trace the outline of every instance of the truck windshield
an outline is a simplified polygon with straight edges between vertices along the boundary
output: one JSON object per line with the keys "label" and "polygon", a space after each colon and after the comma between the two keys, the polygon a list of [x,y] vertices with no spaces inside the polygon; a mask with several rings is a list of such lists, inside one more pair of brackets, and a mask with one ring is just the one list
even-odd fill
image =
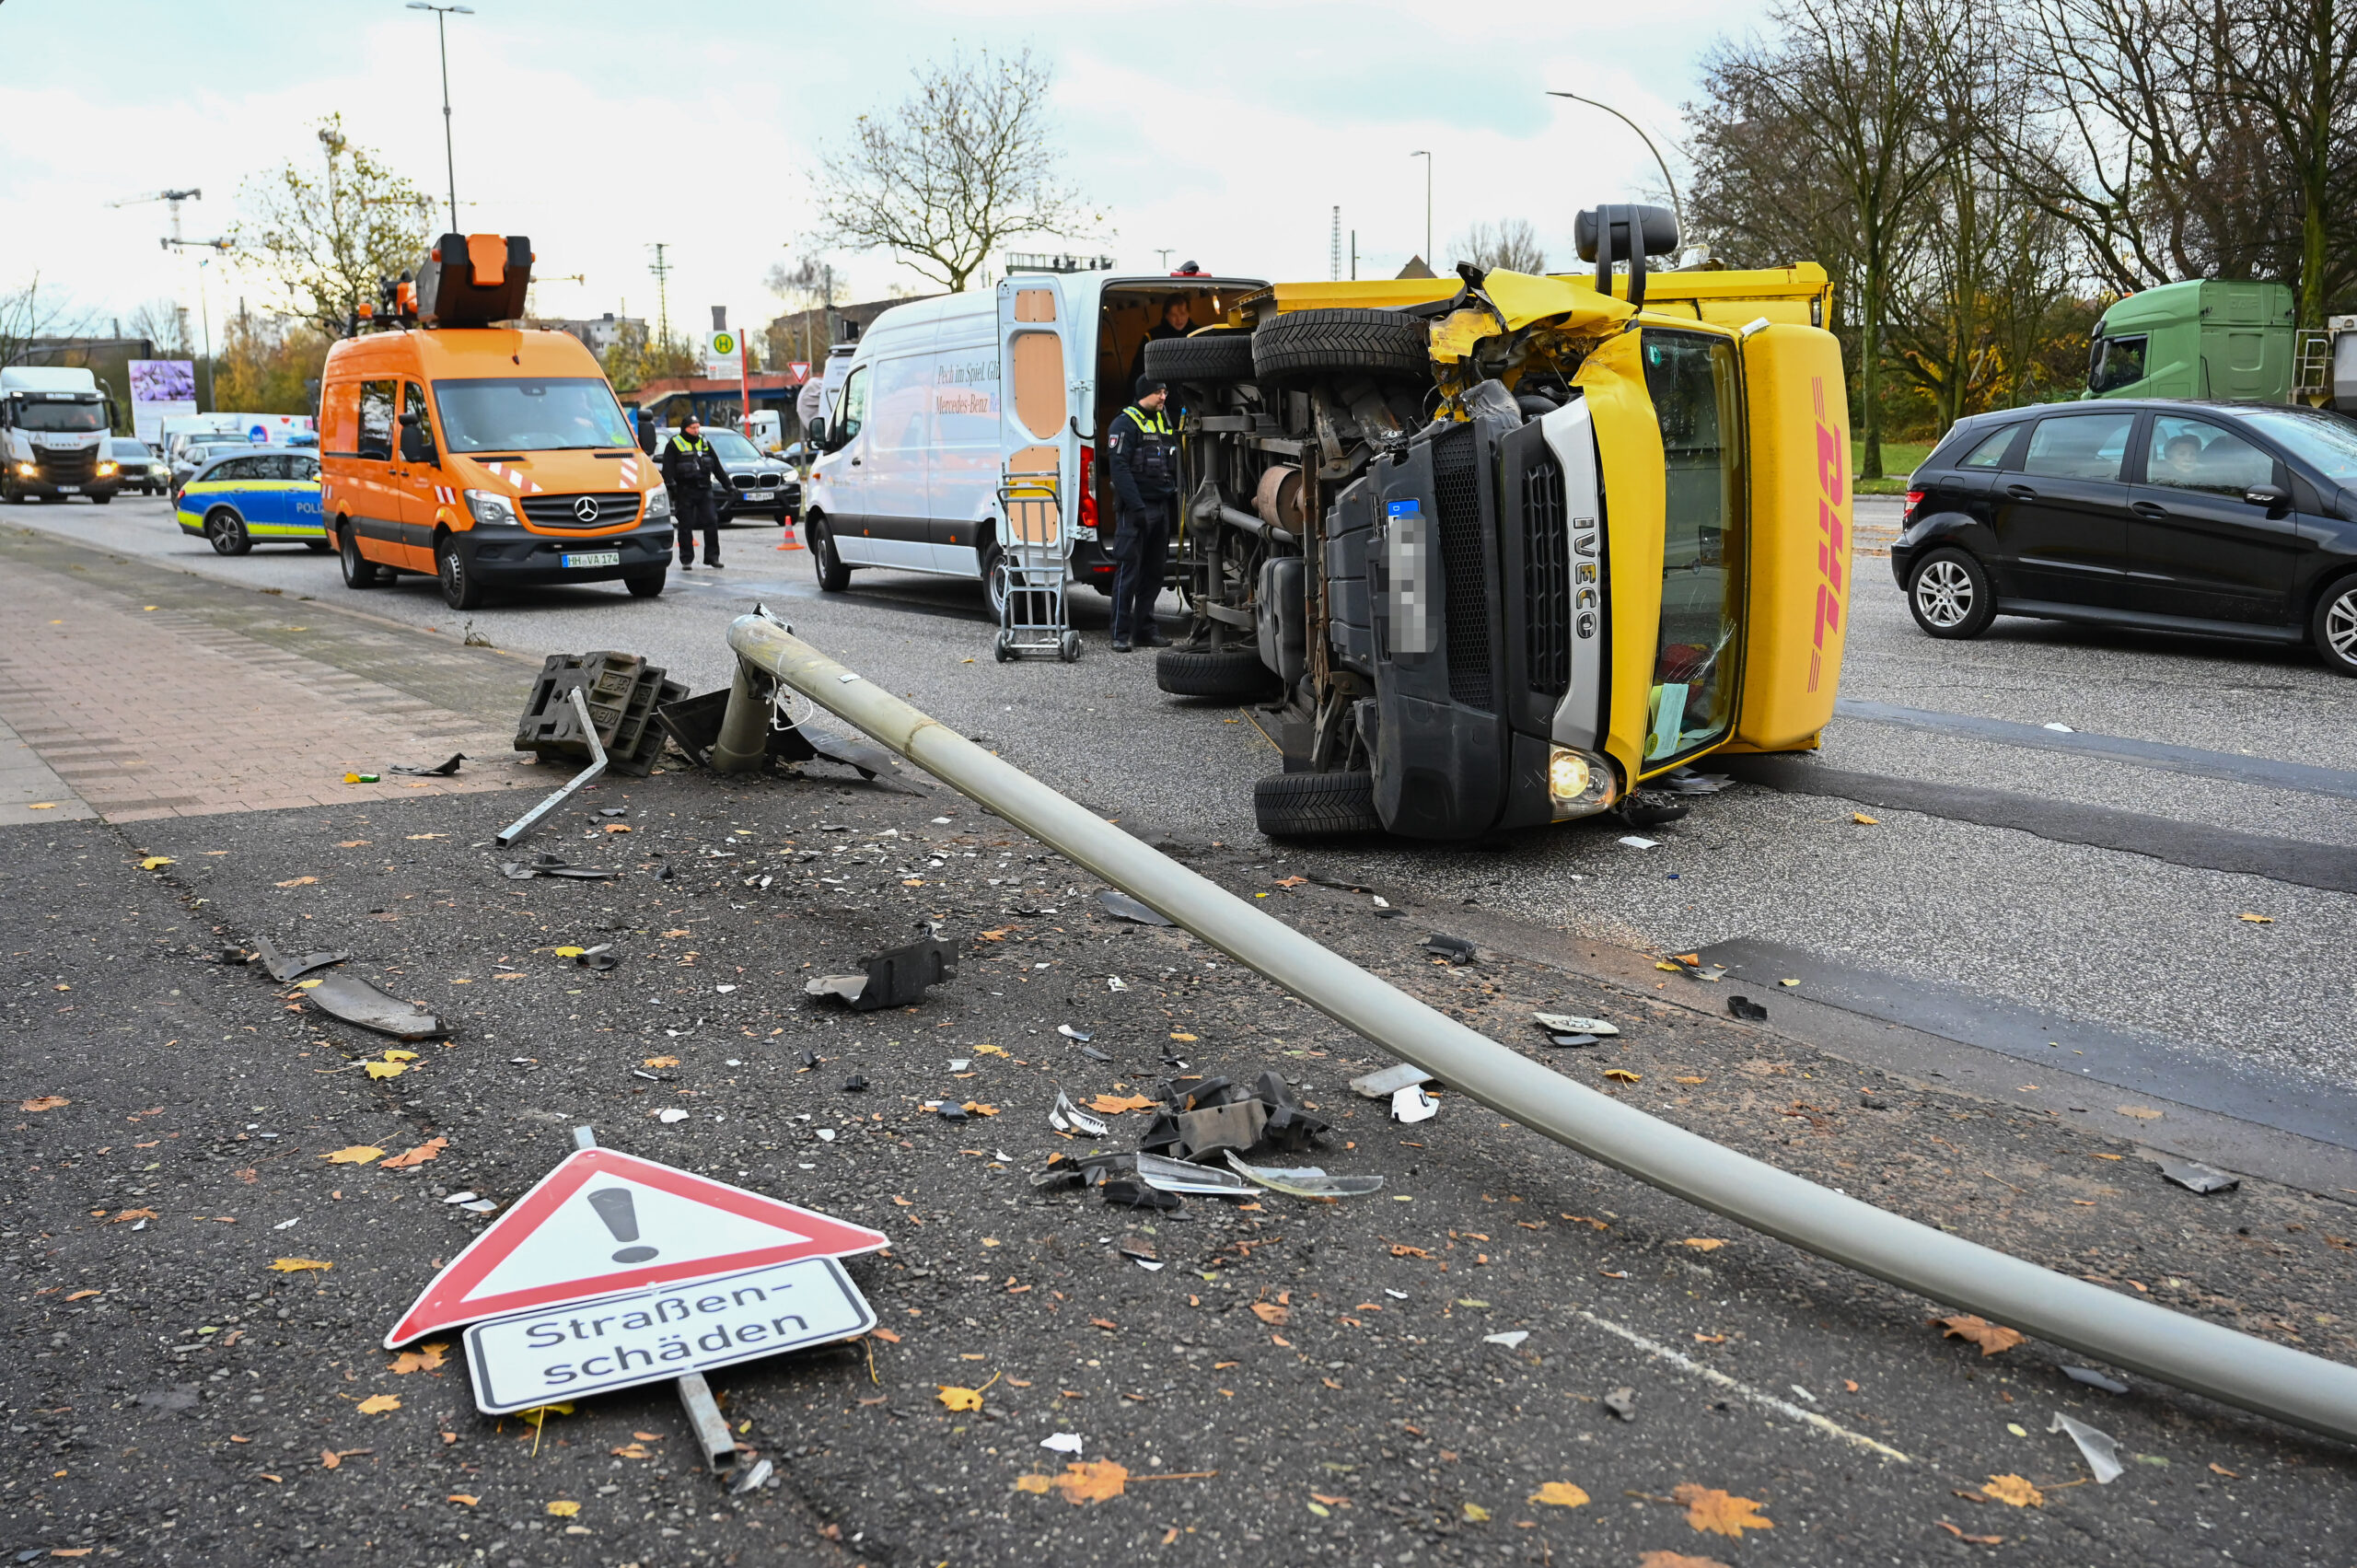
{"label": "truck windshield", "polygon": [[607,381],[595,377],[435,380],[434,389],[448,449],[455,452],[626,447],[633,445],[622,412]]}
{"label": "truck windshield", "polygon": [[93,433],[108,428],[105,407],[100,403],[17,400],[14,404],[14,422],[18,428],[41,433]]}
{"label": "truck windshield", "polygon": [[1664,571],[1656,662],[1650,696],[1646,765],[1666,761],[1724,738],[1735,717],[1740,625],[1745,587],[1743,491],[1738,471],[1741,440],[1735,354],[1731,342],[1702,334],[1647,330],[1643,338],[1646,385],[1660,427],[1666,460]]}

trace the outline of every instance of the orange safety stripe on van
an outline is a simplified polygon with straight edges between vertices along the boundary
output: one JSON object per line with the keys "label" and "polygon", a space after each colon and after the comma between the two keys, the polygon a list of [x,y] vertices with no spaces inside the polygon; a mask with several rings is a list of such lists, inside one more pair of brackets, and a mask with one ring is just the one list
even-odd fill
{"label": "orange safety stripe on van", "polygon": [[520,469],[515,466],[494,462],[482,462],[482,466],[494,476],[516,485],[520,494],[539,494],[543,492],[543,488]]}

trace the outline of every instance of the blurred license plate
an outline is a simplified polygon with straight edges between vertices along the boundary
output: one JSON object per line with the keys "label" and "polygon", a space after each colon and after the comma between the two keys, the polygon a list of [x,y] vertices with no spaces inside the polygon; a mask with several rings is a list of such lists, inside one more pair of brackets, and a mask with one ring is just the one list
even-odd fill
{"label": "blurred license plate", "polygon": [[619,552],[596,552],[566,553],[562,556],[562,565],[567,568],[612,566],[619,565],[621,558]]}
{"label": "blurred license plate", "polygon": [[774,498],[775,492],[769,490],[749,491],[747,494],[747,499],[753,501],[767,501]]}
{"label": "blurred license plate", "polygon": [[58,493],[62,494],[78,494],[80,490],[79,485],[65,485],[62,484],[56,487]]}

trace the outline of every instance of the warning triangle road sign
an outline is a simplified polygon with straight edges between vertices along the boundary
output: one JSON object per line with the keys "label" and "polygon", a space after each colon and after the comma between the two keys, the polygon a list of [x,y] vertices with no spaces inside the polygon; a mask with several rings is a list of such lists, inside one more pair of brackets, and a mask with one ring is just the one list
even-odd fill
{"label": "warning triangle road sign", "polygon": [[435,1331],[507,1313],[583,1300],[617,1292],[814,1257],[844,1257],[887,1247],[888,1236],[726,1184],[604,1147],[572,1153],[444,1269],[384,1340],[388,1350]]}

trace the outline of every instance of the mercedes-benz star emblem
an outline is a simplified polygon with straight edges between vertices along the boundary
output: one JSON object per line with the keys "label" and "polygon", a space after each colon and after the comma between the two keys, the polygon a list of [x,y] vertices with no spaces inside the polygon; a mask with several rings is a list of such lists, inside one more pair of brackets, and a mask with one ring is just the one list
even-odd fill
{"label": "mercedes-benz star emblem", "polygon": [[573,507],[574,514],[578,521],[585,524],[595,523],[598,519],[600,509],[598,500],[594,497],[585,495],[576,499]]}

